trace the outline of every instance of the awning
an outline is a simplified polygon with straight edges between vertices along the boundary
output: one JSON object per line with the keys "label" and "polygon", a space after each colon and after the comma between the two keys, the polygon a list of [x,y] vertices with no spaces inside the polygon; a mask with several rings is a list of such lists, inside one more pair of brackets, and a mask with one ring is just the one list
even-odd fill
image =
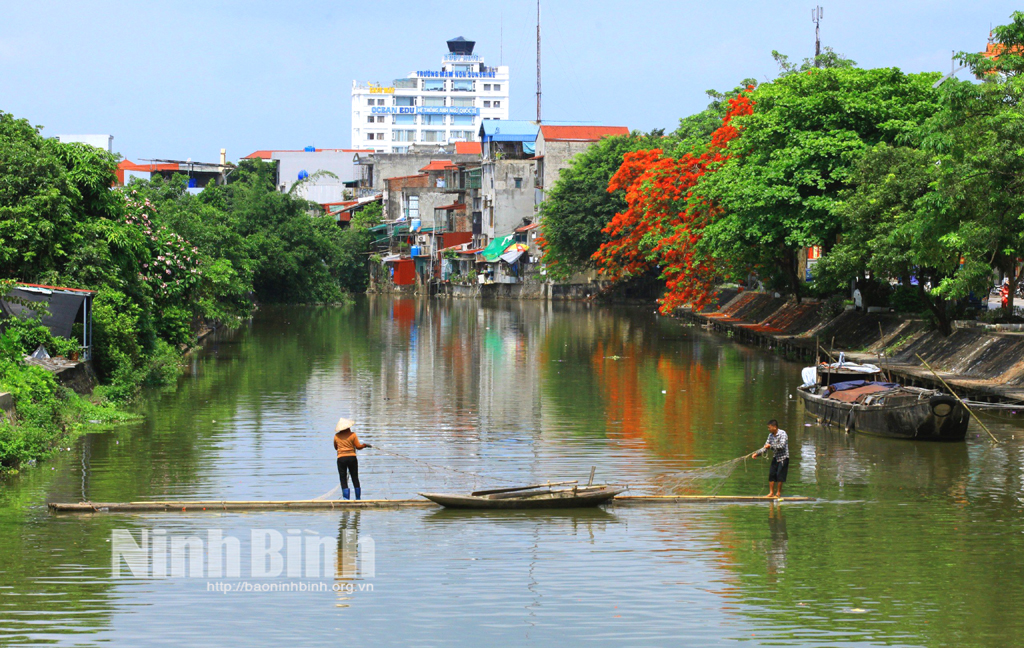
{"label": "awning", "polygon": [[451,204],[437,207],[435,207],[435,210],[448,210],[465,209],[467,204],[461,203],[455,203]]}
{"label": "awning", "polygon": [[401,256],[400,254],[392,254],[386,256],[382,258],[382,263],[388,263],[400,260]]}
{"label": "awning", "polygon": [[[33,286],[29,287],[21,286],[11,290],[7,297],[15,298],[26,302],[43,304],[50,313],[41,318],[41,324],[47,327],[54,336],[71,337],[72,327],[84,302],[96,293],[90,291]],[[38,311],[30,306],[16,303],[5,298],[0,303],[4,317],[30,318],[39,315]]]}
{"label": "awning", "polygon": [[530,224],[519,227],[515,229],[515,233],[521,233],[541,227],[539,222],[535,222]]}
{"label": "awning", "polygon": [[509,234],[503,237],[498,238],[493,241],[483,250],[482,254],[485,260],[489,262],[494,262],[498,260],[510,244],[514,243],[514,234]]}
{"label": "awning", "polygon": [[514,250],[504,254],[500,257],[502,261],[504,261],[510,265],[516,262],[525,252],[522,250]]}

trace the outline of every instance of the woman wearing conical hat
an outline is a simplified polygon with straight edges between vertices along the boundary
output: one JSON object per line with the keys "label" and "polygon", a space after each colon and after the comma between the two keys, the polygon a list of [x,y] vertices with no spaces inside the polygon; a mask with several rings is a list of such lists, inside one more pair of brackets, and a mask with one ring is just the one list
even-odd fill
{"label": "woman wearing conical hat", "polygon": [[355,422],[345,418],[341,418],[336,425],[334,439],[334,446],[337,453],[337,466],[344,499],[350,499],[350,492],[348,485],[347,473],[351,475],[352,480],[355,491],[355,500],[361,500],[361,488],[358,473],[358,460],[356,456],[356,451],[366,448],[372,448],[371,444],[363,444],[351,429]]}

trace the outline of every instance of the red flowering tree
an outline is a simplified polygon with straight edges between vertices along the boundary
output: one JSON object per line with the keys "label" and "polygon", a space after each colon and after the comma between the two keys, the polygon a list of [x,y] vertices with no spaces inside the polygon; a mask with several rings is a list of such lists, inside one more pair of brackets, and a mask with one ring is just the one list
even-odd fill
{"label": "red flowering tree", "polygon": [[627,208],[615,216],[603,231],[609,238],[593,256],[602,275],[615,282],[634,277],[654,268],[660,268],[662,278],[666,280],[666,291],[661,301],[661,311],[666,313],[681,305],[692,304],[697,307],[705,305],[711,296],[715,276],[721,273],[721,269],[713,267],[713,260],[695,251],[703,230],[718,213],[718,208],[695,191],[701,178],[717,169],[727,158],[727,144],[740,134],[733,122],[734,118],[753,114],[753,104],[748,94],[753,88],[749,87],[731,100],[722,124],[713,134],[705,151],[699,155],[687,153],[677,158],[668,156],[660,149],[627,153],[621,166],[609,181],[608,192],[625,190]]}

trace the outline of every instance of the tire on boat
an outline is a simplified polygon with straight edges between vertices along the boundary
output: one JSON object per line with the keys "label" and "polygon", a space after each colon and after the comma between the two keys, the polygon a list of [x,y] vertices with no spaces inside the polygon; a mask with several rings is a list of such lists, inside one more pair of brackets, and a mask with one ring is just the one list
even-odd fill
{"label": "tire on boat", "polygon": [[929,406],[932,413],[936,418],[942,419],[953,413],[959,403],[956,398],[948,394],[939,394],[932,396],[929,400]]}

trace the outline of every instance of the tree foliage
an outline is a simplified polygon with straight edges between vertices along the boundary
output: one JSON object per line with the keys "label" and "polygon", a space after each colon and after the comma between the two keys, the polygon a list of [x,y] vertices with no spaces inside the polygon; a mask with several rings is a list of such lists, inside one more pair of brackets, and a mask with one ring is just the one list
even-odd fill
{"label": "tree foliage", "polygon": [[603,230],[617,212],[625,208],[624,191],[608,191],[609,180],[621,165],[626,153],[650,147],[661,137],[634,133],[630,135],[605,138],[573,158],[568,167],[560,172],[558,179],[548,193],[542,205],[543,237],[541,241],[545,263],[552,278],[563,279],[593,266],[592,256],[607,239]]}
{"label": "tree foliage", "polygon": [[757,269],[765,278],[787,283],[790,291],[799,295],[801,281],[796,272],[799,249],[818,244],[830,249],[848,221],[835,213],[835,205],[841,191],[851,186],[852,168],[872,145],[882,142],[894,142],[912,135],[937,109],[938,98],[931,86],[938,74],[908,75],[891,68],[870,70],[842,67],[808,70],[760,86],[752,96],[757,108],[752,115],[740,121],[744,135],[729,146],[729,162],[702,183],[702,191],[719,205],[723,214],[708,227],[701,251],[707,256],[730,261],[733,266]]}
{"label": "tree foliage", "polygon": [[733,120],[752,114],[753,105],[747,92],[729,100],[729,109],[705,150],[700,155],[687,152],[678,157],[667,156],[661,148],[626,154],[622,165],[609,182],[608,191],[625,191],[627,209],[616,214],[604,231],[608,239],[594,256],[604,276],[615,282],[630,278],[658,267],[666,283],[666,291],[661,301],[661,309],[666,312],[685,303],[704,304],[710,296],[716,273],[713,259],[697,253],[696,248],[708,226],[718,214],[717,206],[695,190],[702,178],[719,170],[728,158],[727,147],[740,133]]}

